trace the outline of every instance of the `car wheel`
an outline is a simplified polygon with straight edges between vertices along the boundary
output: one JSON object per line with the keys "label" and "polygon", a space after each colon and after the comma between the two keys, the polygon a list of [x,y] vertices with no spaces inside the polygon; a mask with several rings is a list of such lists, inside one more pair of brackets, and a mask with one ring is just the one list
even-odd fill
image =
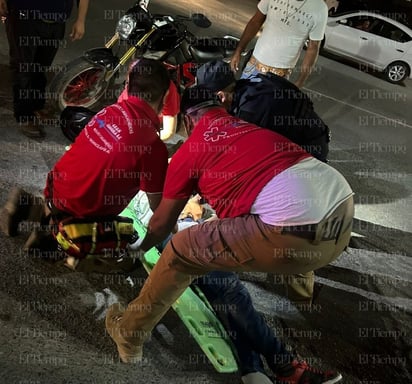
{"label": "car wheel", "polygon": [[403,81],[409,74],[410,70],[409,66],[405,63],[400,61],[396,61],[388,65],[385,71],[385,77],[389,82],[394,83],[399,83]]}

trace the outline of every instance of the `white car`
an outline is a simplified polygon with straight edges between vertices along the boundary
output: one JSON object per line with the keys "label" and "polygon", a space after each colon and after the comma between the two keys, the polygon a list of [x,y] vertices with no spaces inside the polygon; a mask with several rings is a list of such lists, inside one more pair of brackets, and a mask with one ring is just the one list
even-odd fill
{"label": "white car", "polygon": [[322,50],[348,58],[377,70],[384,72],[385,78],[392,83],[399,83],[409,76],[412,78],[412,29],[394,20],[375,13],[364,11],[358,11],[329,17],[326,28],[324,41],[322,43]]}

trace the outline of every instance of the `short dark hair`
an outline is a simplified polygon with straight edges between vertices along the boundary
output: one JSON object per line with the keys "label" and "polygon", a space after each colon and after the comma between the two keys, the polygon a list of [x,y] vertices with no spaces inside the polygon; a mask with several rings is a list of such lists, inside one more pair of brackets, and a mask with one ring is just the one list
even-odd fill
{"label": "short dark hair", "polygon": [[186,89],[183,94],[181,99],[180,108],[182,114],[189,114],[196,110],[212,106],[221,106],[221,105],[217,98],[215,93],[210,89],[198,86],[193,86]]}
{"label": "short dark hair", "polygon": [[164,96],[170,85],[170,77],[164,65],[159,61],[151,59],[141,58],[133,65],[129,72],[128,87],[128,93],[129,95],[138,97],[148,102],[154,102],[159,100]]}

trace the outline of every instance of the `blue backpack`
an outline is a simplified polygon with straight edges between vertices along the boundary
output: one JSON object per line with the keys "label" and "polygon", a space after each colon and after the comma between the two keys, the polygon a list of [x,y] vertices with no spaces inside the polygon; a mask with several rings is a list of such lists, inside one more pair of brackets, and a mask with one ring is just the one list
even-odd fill
{"label": "blue backpack", "polygon": [[268,74],[260,74],[253,80],[239,80],[236,85],[231,111],[233,115],[264,128],[272,130],[288,138],[320,160],[326,162],[329,149],[330,131],[328,127],[314,110],[312,102],[308,96],[292,83],[286,79],[270,73]]}

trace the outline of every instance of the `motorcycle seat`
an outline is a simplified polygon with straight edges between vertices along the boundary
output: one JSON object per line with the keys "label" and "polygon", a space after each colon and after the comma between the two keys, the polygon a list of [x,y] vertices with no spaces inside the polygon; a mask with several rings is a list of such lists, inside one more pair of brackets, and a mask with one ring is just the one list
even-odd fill
{"label": "motorcycle seat", "polygon": [[190,49],[192,54],[197,61],[202,62],[206,62],[212,60],[221,59],[232,56],[236,48],[238,42],[236,39],[221,37],[217,37],[211,38],[205,37],[207,38],[199,38],[191,44]]}

